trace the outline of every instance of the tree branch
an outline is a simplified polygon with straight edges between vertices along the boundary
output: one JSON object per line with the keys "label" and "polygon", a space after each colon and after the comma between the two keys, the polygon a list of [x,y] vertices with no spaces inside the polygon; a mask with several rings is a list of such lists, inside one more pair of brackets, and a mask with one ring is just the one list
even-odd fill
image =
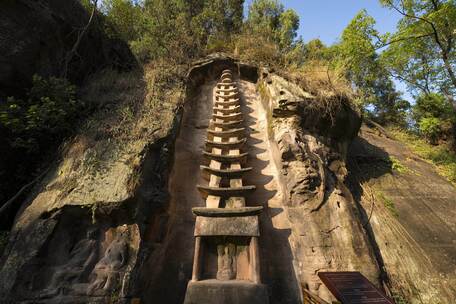
{"label": "tree branch", "polygon": [[430,91],[426,89],[427,88],[419,84],[397,74],[392,73],[389,69],[386,69],[386,70],[390,75],[391,77],[396,78],[400,80],[410,84],[411,85],[416,87],[425,93],[430,93]]}
{"label": "tree branch", "polygon": [[39,180],[48,172],[51,167],[52,166],[50,166],[29,183],[25,185],[11,198],[0,208],[0,216],[4,215],[3,214],[20,196],[32,186]]}
{"label": "tree branch", "polygon": [[391,7],[395,10],[400,14],[404,16],[409,18],[414,19],[420,20],[428,24],[432,27],[433,33],[433,35],[437,44],[439,45],[442,50],[443,48],[443,46],[440,40],[437,29],[434,23],[425,18],[419,16],[411,15],[405,12],[405,5],[403,1],[404,0],[401,0],[402,4],[402,10],[397,7],[391,1]]}
{"label": "tree branch", "polygon": [[434,10],[438,11],[437,10],[439,9],[438,5],[439,3],[435,0],[431,0],[432,3],[434,7]]}
{"label": "tree branch", "polygon": [[63,74],[63,78],[67,78],[68,68],[69,64],[71,61],[73,57],[77,52],[77,50],[82,39],[85,34],[90,26],[94,17],[97,8],[97,4],[98,0],[94,0],[93,2],[93,6],[91,14],[87,23],[78,34],[77,40],[76,41],[72,48],[67,54],[65,58],[64,66],[62,76]]}
{"label": "tree branch", "polygon": [[[406,17],[422,21],[431,26],[432,28],[434,39],[436,43],[440,49],[441,56],[444,63],[445,68],[454,87],[456,88],[456,76],[451,65],[449,61],[449,55],[451,51],[451,44],[447,47],[445,47],[440,39],[438,31],[436,26],[434,23],[423,17],[409,14],[405,10],[405,6],[403,0],[401,0],[402,6],[402,10],[395,6],[392,0],[390,3],[392,8],[398,12],[402,15]],[[438,11],[438,2],[435,0],[433,0],[434,8],[435,11]],[[451,37],[447,39],[451,43]]]}
{"label": "tree branch", "polygon": [[431,36],[434,34],[432,33],[427,33],[429,34],[425,34],[416,36],[412,36],[400,38],[393,40],[391,40],[375,48],[375,50],[377,50],[392,44],[403,41],[408,40],[414,39],[418,39]]}

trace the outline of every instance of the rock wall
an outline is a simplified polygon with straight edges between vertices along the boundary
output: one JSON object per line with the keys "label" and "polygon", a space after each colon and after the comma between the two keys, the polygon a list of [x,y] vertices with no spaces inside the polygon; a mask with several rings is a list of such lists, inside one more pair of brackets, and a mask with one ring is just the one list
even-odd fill
{"label": "rock wall", "polygon": [[[415,155],[403,144],[370,127],[364,125],[350,148],[350,181],[353,186],[355,195],[360,204],[360,209],[363,220],[371,236],[373,245],[377,248],[378,258],[381,262],[386,274],[385,280],[396,298],[405,300],[409,303],[454,303],[456,298],[456,248],[455,244],[456,228],[456,209],[455,204],[456,188],[438,174],[433,166]],[[392,168],[391,158],[403,168],[399,171]]]}
{"label": "rock wall", "polygon": [[[0,59],[0,97],[22,94],[23,88],[30,85],[33,73],[45,76],[57,76],[61,75],[67,55],[73,47],[81,34],[83,29],[88,23],[90,15],[82,6],[78,0],[61,1],[55,0],[41,0],[37,1],[25,0],[8,0],[0,2],[0,51],[2,55]],[[81,39],[75,55],[69,63],[68,70],[68,76],[74,82],[81,82],[87,75],[107,66],[129,68],[137,64],[126,43],[122,41],[108,38],[103,31],[100,16],[96,17]]]}
{"label": "rock wall", "polygon": [[120,303],[134,298],[135,277],[141,256],[141,246],[153,215],[167,205],[167,179],[175,136],[178,126],[183,93],[177,77],[175,89],[162,93],[167,103],[150,103],[156,93],[146,88],[156,71],[143,73],[108,74],[106,79],[94,81],[93,86],[85,88],[93,98],[93,89],[101,93],[95,98],[104,106],[79,129],[77,136],[65,145],[61,157],[23,202],[9,235],[9,241],[0,260],[0,298],[7,303]]}
{"label": "rock wall", "polygon": [[320,271],[360,271],[373,282],[381,287],[380,271],[373,251],[368,238],[361,224],[356,204],[349,189],[344,185],[347,172],[345,162],[348,146],[359,129],[361,118],[349,105],[347,100],[342,100],[335,96],[328,96],[325,102],[334,103],[333,115],[329,112],[318,111],[320,100],[283,78],[263,70],[259,88],[265,107],[269,113],[268,117],[270,144],[277,152],[274,160],[279,171],[284,196],[281,207],[286,214],[291,233],[289,240],[293,255],[296,275],[301,286],[329,301],[334,299],[316,275]]}
{"label": "rock wall", "polygon": [[[12,96],[22,100],[27,100],[26,94],[32,83],[32,75],[37,74],[46,78],[51,76],[60,77],[66,77],[74,84],[81,84],[90,75],[105,68],[112,68],[118,70],[127,70],[138,65],[126,42],[106,36],[104,30],[102,16],[96,14],[85,31],[84,29],[89,23],[90,13],[84,9],[79,0],[60,1],[56,0],[6,0],[0,2],[0,103],[5,102],[7,97]],[[42,170],[37,163],[42,162],[60,144],[59,140],[49,138],[46,144],[40,140],[42,158],[14,143],[9,129],[0,124],[0,174],[2,181],[0,185],[0,204],[3,204],[17,193],[22,186],[34,179],[27,174],[33,175]],[[1,229],[9,229],[11,225],[10,219],[18,210],[12,207],[0,217],[0,223]],[[86,104],[85,110],[98,104],[99,103]],[[85,116],[86,110],[81,115]]]}
{"label": "rock wall", "polygon": [[[133,72],[122,75],[112,83],[105,83],[110,87],[100,88],[100,83],[94,83],[95,88],[88,87],[87,91],[94,89],[105,95],[98,97],[103,106],[64,148],[61,158],[24,201],[9,235],[9,241],[0,258],[0,297],[7,303],[105,303],[110,301],[114,303],[129,302],[138,297],[151,302],[150,292],[147,288],[153,281],[158,288],[161,277],[154,277],[153,272],[161,268],[155,259],[170,227],[178,227],[169,217],[168,175],[173,168],[174,146],[182,117],[182,105],[192,99],[205,82],[219,74],[218,70],[228,62],[230,66],[244,68],[242,64],[236,65],[232,59],[215,57],[195,64],[187,76],[176,75],[175,87],[168,87],[157,103],[152,102],[156,96],[155,87],[148,87],[155,74],[150,75]],[[187,247],[182,250],[191,257],[194,249]],[[125,117],[125,109],[132,111],[133,118]],[[182,81],[184,77],[187,81],[185,98]],[[177,286],[166,284],[174,294]]]}

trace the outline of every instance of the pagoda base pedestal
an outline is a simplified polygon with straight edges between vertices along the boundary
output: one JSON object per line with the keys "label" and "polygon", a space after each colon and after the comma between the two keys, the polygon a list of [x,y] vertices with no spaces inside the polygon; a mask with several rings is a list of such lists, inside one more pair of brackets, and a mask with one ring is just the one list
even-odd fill
{"label": "pagoda base pedestal", "polygon": [[262,284],[257,284],[249,281],[229,280],[231,281],[208,280],[202,280],[204,281],[189,282],[187,288],[184,304],[215,304],[213,303],[222,304],[268,304],[268,294],[266,285]]}

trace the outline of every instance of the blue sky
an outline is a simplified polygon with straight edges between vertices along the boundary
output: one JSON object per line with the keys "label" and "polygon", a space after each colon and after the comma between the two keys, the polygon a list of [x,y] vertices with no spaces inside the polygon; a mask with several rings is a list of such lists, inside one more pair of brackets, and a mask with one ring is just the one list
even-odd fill
{"label": "blue sky", "polygon": [[[366,9],[369,14],[374,17],[377,22],[376,29],[382,33],[395,31],[397,22],[400,18],[399,14],[382,7],[378,0],[281,0],[286,9],[291,8],[297,12],[300,18],[300,27],[298,31],[298,36],[302,36],[305,42],[315,38],[318,38],[328,45],[337,42],[343,30],[357,13],[362,9]],[[404,97],[411,102],[412,98],[406,91],[405,84],[395,81],[396,87],[401,91],[405,93]],[[246,0],[246,8],[253,1],[251,0]]]}
{"label": "blue sky", "polygon": [[379,4],[379,0],[300,0],[290,0],[286,1],[282,1],[286,8],[292,8],[300,15],[300,25],[299,34],[307,41],[314,38],[319,38],[327,44],[331,44],[336,41],[344,29],[355,15],[362,9],[366,9],[370,15],[374,17],[377,22],[377,29],[382,33],[395,31],[397,22],[400,18],[398,14],[383,7]]}
{"label": "blue sky", "polygon": [[[398,14],[383,7],[379,4],[379,0],[285,0],[281,0],[286,9],[291,8],[295,10],[300,17],[300,26],[298,35],[303,37],[305,41],[317,38],[321,39],[324,43],[329,44],[336,42],[343,30],[354,16],[362,9],[366,9],[370,15],[376,19],[377,23],[377,29],[382,33],[395,31],[397,22],[400,18]],[[253,0],[245,0],[246,12],[248,12],[247,8]]]}

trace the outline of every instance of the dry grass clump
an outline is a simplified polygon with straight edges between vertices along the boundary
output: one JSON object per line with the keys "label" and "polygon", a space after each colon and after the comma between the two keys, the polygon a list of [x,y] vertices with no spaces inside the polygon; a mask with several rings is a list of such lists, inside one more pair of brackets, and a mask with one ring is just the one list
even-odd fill
{"label": "dry grass clump", "polygon": [[226,38],[216,39],[218,38],[213,38],[209,40],[205,50],[205,55],[207,56],[214,53],[233,53],[233,52],[235,48],[235,42],[231,37],[227,40]]}
{"label": "dry grass clump", "polygon": [[185,82],[185,74],[187,70],[187,66],[175,65],[170,65],[163,61],[157,61],[145,66],[144,78],[147,85],[145,100],[139,114],[141,118],[136,127],[136,132],[139,137],[146,130],[148,130],[146,136],[150,136],[158,130],[168,130],[172,126],[176,114],[176,110],[180,105],[184,98]]}
{"label": "dry grass clump", "polygon": [[127,127],[133,120],[145,97],[146,85],[144,80],[142,71],[138,70],[127,72],[120,72],[108,69],[91,76],[81,90],[81,98],[89,107],[94,114],[88,119],[84,126],[84,134],[94,138],[115,138],[120,139],[128,134],[125,133]]}
{"label": "dry grass clump", "polygon": [[85,134],[90,134],[96,138],[109,138],[122,141],[151,137],[158,129],[165,129],[170,126],[175,115],[174,111],[183,91],[183,69],[179,66],[167,64],[163,62],[154,62],[144,66],[143,70],[137,70],[130,72],[119,72],[112,70],[106,70],[91,77],[82,91],[82,99],[96,111],[85,125]]}
{"label": "dry grass clump", "polygon": [[317,60],[312,60],[307,62],[302,66],[298,67],[294,66],[287,66],[286,69],[277,71],[284,78],[298,85],[305,91],[315,97],[311,105],[315,112],[323,113],[333,119],[343,104],[359,111],[356,102],[357,98],[349,83],[343,75],[343,71],[336,68],[332,68],[325,62]]}
{"label": "dry grass clump", "polygon": [[328,66],[328,64],[322,61],[314,60],[308,61],[301,67],[288,66],[285,73],[287,78],[298,84],[306,91],[317,97],[325,98],[337,96],[348,99],[353,99],[355,95],[349,83],[343,75],[343,71]]}
{"label": "dry grass clump", "polygon": [[168,135],[173,126],[179,104],[183,99],[183,75],[182,70],[179,66],[167,64],[163,62],[153,62],[142,69],[129,72],[120,72],[109,69],[93,75],[82,88],[80,94],[82,99],[89,107],[92,113],[82,125],[78,127],[77,136],[65,143],[62,150],[65,159],[74,159],[68,165],[69,169],[88,175],[97,175],[115,167],[115,162],[134,163],[136,159],[149,144]]}

